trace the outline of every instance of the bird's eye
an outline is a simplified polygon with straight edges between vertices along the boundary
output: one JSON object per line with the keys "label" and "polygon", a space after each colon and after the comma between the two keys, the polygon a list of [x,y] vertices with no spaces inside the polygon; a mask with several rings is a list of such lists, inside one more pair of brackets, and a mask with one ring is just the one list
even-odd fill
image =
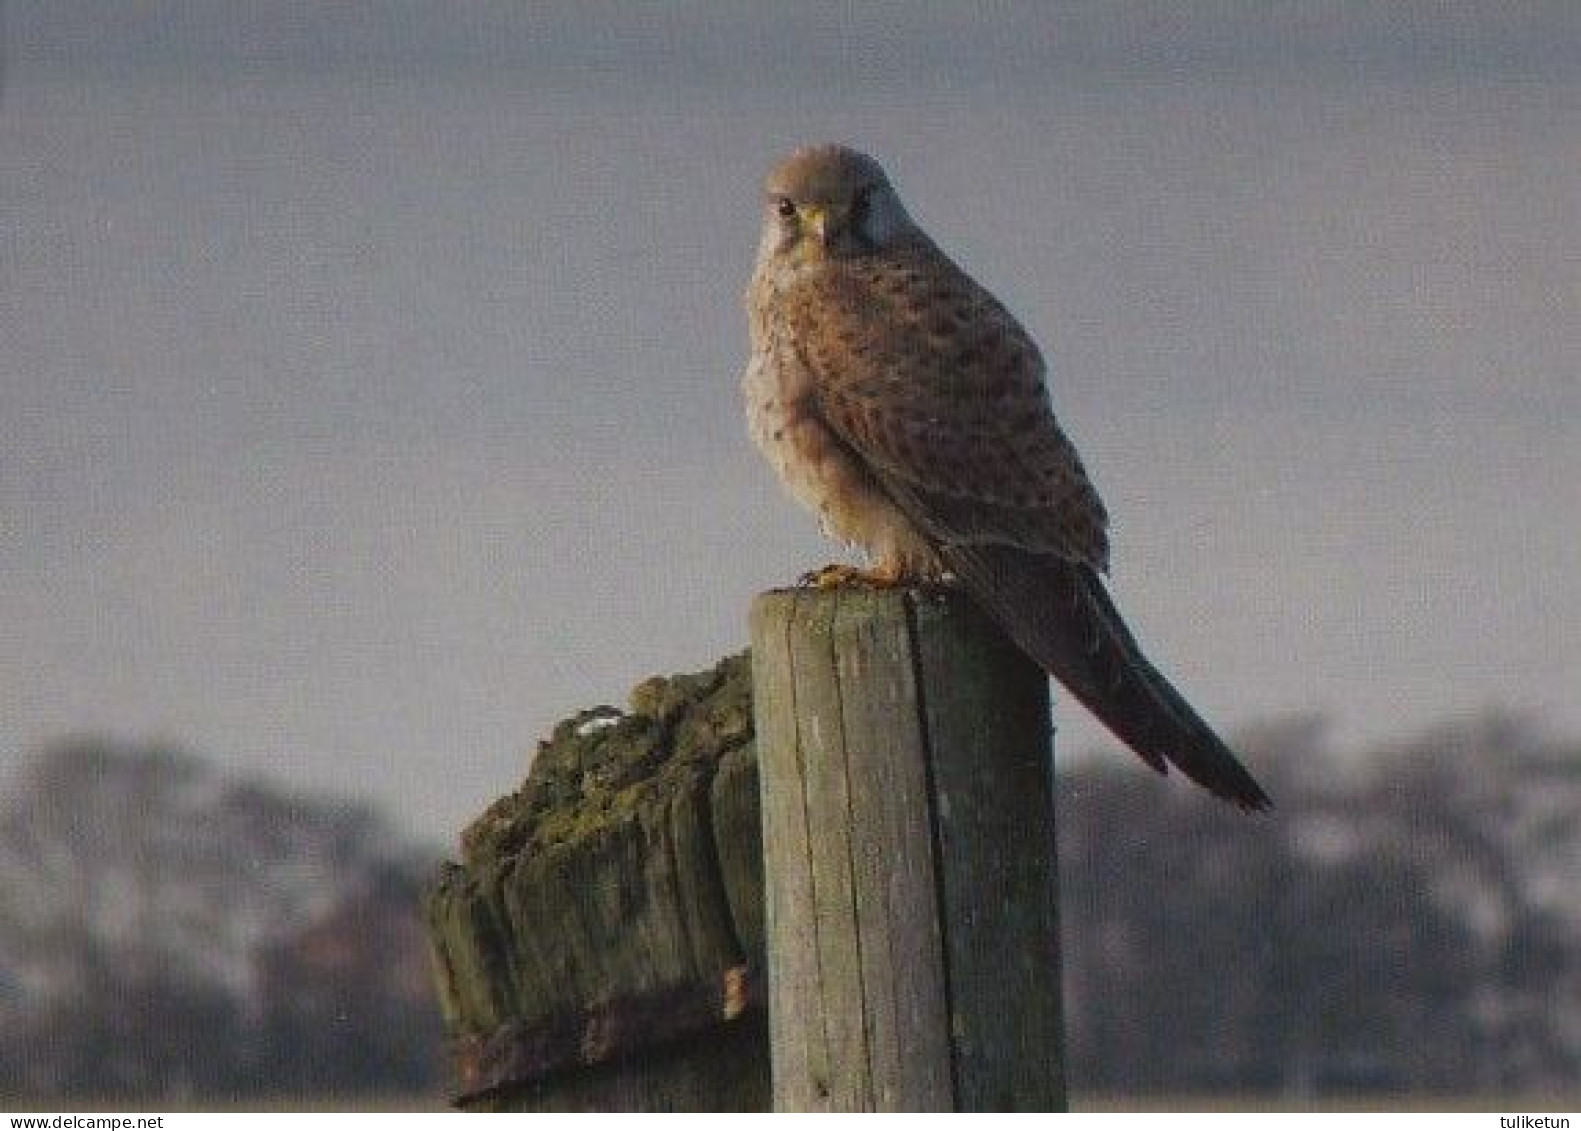
{"label": "bird's eye", "polygon": [[789,197],[779,197],[775,206],[778,215],[783,219],[791,219],[795,217],[797,211],[794,203]]}

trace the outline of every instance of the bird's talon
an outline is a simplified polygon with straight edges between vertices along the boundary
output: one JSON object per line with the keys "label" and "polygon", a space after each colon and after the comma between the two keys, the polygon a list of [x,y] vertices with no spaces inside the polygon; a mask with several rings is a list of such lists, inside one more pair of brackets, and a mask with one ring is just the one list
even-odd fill
{"label": "bird's talon", "polygon": [[854,583],[860,571],[852,566],[836,563],[831,563],[820,568],[809,571],[800,577],[798,583],[799,587],[823,590],[830,590]]}
{"label": "bird's talon", "polygon": [[902,570],[881,567],[876,569],[868,570],[846,564],[833,563],[803,574],[798,581],[799,587],[824,591],[846,587],[873,590],[879,590],[903,587],[909,583]]}

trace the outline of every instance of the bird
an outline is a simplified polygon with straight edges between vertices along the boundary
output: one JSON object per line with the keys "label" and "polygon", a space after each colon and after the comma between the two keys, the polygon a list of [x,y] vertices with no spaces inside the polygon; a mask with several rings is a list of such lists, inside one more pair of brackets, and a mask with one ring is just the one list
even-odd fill
{"label": "bird", "polygon": [[1067,689],[1152,768],[1165,774],[1171,766],[1213,794],[1248,812],[1267,809],[1273,802],[1240,760],[1146,656],[1108,593],[1108,516],[1080,458],[1055,418],[1040,348],[1006,307],[943,252],[909,214],[879,161],[843,144],[816,144],[798,149],[773,167],[764,183],[761,236],[746,299],[751,350],[742,383],[749,433],[792,497],[816,514],[826,535],[866,552],[870,569],[833,566],[808,577],[816,584],[953,584],[966,592],[1015,644]]}

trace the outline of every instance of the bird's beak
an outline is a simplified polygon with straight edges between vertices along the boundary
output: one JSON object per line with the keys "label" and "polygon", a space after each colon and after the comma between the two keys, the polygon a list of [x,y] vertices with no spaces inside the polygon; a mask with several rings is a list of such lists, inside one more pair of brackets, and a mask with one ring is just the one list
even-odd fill
{"label": "bird's beak", "polygon": [[808,205],[803,207],[803,215],[808,228],[820,244],[827,244],[829,232],[829,216],[826,210],[816,206]]}

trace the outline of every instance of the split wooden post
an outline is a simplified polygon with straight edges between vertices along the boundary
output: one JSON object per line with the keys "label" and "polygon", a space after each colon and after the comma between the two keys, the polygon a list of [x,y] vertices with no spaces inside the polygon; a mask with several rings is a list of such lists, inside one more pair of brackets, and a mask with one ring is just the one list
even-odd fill
{"label": "split wooden post", "polygon": [[752,612],[753,693],[763,819],[769,1012],[774,1103],[776,1110],[1064,1110],[1051,725],[1047,678],[965,599],[943,591],[773,591],[758,598]]}
{"label": "split wooden post", "polygon": [[753,755],[748,660],[733,655],[706,672],[647,680],[632,691],[628,711],[602,706],[563,720],[539,748],[526,781],[475,819],[461,836],[462,860],[442,868],[424,903],[457,1105],[474,1111],[760,1111],[769,1104],[768,1046],[761,991],[762,909],[757,773]]}

